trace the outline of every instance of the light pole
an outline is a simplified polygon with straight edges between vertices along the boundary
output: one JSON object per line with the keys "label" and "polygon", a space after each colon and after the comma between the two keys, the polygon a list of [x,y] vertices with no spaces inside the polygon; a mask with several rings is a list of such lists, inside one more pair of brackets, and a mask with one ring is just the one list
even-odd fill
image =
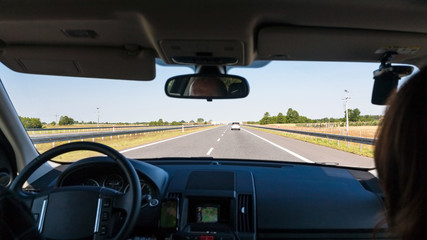
{"label": "light pole", "polygon": [[99,107],[95,108],[97,109],[97,126],[99,129]]}
{"label": "light pole", "polygon": [[348,97],[349,92],[348,90],[344,90],[346,94],[345,98],[342,100],[345,100],[345,107],[346,119],[346,123],[347,137],[349,134],[349,126],[348,111],[348,102],[350,98],[349,95]]}

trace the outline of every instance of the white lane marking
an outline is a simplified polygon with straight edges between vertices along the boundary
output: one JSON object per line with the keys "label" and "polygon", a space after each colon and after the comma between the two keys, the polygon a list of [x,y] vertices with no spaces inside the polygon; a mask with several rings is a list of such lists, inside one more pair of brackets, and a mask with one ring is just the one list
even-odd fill
{"label": "white lane marking", "polygon": [[296,157],[305,162],[310,163],[315,163],[315,162],[308,159],[294,152],[290,151],[290,150],[276,144],[266,139],[251,132],[245,129],[242,129],[245,131],[261,139],[284,151]]}
{"label": "white lane marking", "polygon": [[206,155],[210,155],[214,148],[210,148]]}
{"label": "white lane marking", "polygon": [[168,139],[156,142],[151,143],[144,145],[132,148],[126,150],[120,151],[120,153],[124,153],[135,150],[146,147],[169,141],[177,139],[188,136],[199,133],[210,130],[214,129],[216,128],[211,128],[213,129],[208,129],[197,132],[192,133],[185,135],[183,135]]}
{"label": "white lane marking", "polygon": [[218,143],[220,140],[220,138],[218,138],[217,141]]}

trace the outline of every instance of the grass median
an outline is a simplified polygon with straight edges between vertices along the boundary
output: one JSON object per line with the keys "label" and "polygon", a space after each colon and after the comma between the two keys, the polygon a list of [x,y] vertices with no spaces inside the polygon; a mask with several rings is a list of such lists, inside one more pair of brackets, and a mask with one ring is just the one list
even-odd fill
{"label": "grass median", "polygon": [[[91,141],[101,143],[111,147],[119,151],[142,145],[163,140],[175,137],[208,129],[214,128],[216,126],[211,126],[207,127],[202,127],[186,129],[182,133],[182,130],[171,130],[155,132],[149,132],[143,133],[122,135],[109,137],[105,137],[84,139],[84,141]],[[53,159],[53,161],[62,162],[73,162],[83,158],[94,156],[98,156],[101,154],[91,151],[75,151],[77,152],[72,152],[61,155]],[[68,143],[69,141],[65,141],[66,142],[61,142],[38,144],[35,145],[37,150],[42,153],[56,146]],[[77,140],[75,141],[70,141],[71,142],[81,141]]]}
{"label": "grass median", "polygon": [[353,153],[362,156],[373,158],[374,154],[374,146],[370,145],[341,141],[323,138],[305,135],[285,132],[258,128],[247,126],[250,128],[261,131],[299,140],[306,142],[315,144],[332,148],[347,152]]}

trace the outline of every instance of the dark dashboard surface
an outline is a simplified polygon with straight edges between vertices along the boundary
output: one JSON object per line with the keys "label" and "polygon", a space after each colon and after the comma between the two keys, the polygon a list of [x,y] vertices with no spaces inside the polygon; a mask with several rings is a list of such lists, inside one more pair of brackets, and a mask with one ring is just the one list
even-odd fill
{"label": "dark dashboard surface", "polygon": [[[200,239],[200,236],[218,239],[262,239],[311,238],[326,239],[335,238],[372,239],[374,230],[381,217],[383,202],[376,178],[367,171],[363,170],[317,165],[260,161],[239,161],[223,159],[210,160],[206,159],[145,159],[143,160],[131,160],[139,176],[143,190],[143,202],[141,206],[140,220],[135,228],[135,236],[167,237],[171,234],[176,239]],[[58,187],[74,185],[95,185],[113,188],[120,191],[126,191],[126,182],[111,160],[103,157],[97,157],[84,160],[71,165],[61,174],[56,183]],[[167,222],[165,211],[176,211],[176,221]],[[171,203],[175,202],[176,206],[171,210]],[[377,238],[383,237],[377,234]]]}

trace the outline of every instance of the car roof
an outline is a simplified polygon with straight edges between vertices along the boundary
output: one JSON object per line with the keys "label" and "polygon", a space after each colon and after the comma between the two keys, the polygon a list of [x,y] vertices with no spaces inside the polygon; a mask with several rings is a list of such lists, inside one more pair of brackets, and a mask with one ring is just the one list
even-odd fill
{"label": "car roof", "polygon": [[152,80],[155,76],[155,59],[159,58],[166,64],[177,65],[178,63],[191,65],[213,59],[208,64],[231,62],[236,66],[247,66],[259,60],[293,60],[379,62],[381,55],[388,51],[398,52],[391,62],[412,64],[421,67],[427,64],[427,2],[423,0],[372,0],[368,1],[352,0],[343,1],[333,0],[320,1],[282,0],[245,1],[241,0],[191,1],[76,0],[51,1],[47,0],[27,1],[7,0],[0,3],[0,61],[11,69],[19,72],[73,76],[144,80]]}

